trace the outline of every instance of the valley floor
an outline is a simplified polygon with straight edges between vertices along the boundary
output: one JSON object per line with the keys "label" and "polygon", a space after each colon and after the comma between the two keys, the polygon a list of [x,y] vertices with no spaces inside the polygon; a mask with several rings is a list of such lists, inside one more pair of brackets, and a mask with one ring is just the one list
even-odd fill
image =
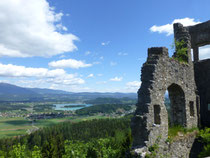
{"label": "valley floor", "polygon": [[1,117],[0,120],[0,138],[14,137],[16,136],[28,134],[41,128],[57,124],[63,122],[69,121],[74,122],[78,122],[86,120],[106,118],[110,118],[107,116],[83,116],[85,117],[79,116],[73,116],[71,117],[58,118],[52,119],[48,119],[36,120],[35,122],[27,119],[23,117],[19,117],[9,118]]}

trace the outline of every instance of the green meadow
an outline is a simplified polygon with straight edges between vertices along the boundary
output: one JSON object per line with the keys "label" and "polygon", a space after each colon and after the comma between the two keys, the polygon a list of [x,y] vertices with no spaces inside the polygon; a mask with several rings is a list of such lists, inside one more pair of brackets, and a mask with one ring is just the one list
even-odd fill
{"label": "green meadow", "polygon": [[22,117],[10,118],[0,118],[0,138],[9,137],[13,137],[15,136],[28,134],[29,131],[35,129],[41,128],[57,124],[63,122],[69,121],[73,122],[77,122],[94,119],[97,119],[108,118],[104,116],[91,116],[81,117],[75,116],[77,117],[69,117],[54,119],[46,119],[38,120],[32,123],[33,122],[29,120]]}

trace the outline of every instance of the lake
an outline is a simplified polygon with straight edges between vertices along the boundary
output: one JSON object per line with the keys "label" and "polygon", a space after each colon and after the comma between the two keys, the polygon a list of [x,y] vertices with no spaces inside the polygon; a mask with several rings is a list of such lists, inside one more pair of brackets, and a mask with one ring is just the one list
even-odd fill
{"label": "lake", "polygon": [[[69,110],[73,111],[71,110],[76,110],[91,106],[92,106],[92,104],[88,104],[74,103],[71,103],[67,104],[53,104],[55,105],[54,110],[71,111]],[[81,107],[64,107],[67,106],[78,106],[81,105]]]}

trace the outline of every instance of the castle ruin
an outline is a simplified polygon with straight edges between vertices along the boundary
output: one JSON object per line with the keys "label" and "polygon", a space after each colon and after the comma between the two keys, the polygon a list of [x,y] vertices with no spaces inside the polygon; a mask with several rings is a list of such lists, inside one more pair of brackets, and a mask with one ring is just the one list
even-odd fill
{"label": "castle ruin", "polygon": [[[149,48],[147,60],[143,65],[141,72],[141,79],[142,83],[138,93],[138,102],[136,111],[131,123],[132,133],[134,139],[133,143],[133,147],[137,149],[142,153],[147,151],[148,147],[156,143],[157,137],[159,140],[159,144],[163,146],[164,149],[168,148],[167,144],[164,143],[168,136],[168,118],[170,114],[170,124],[173,125],[179,125],[188,128],[200,126],[210,126],[210,59],[199,61],[199,47],[210,44],[210,21],[209,21],[192,26],[185,27],[179,23],[174,24],[174,37],[176,41],[184,41],[187,52],[187,63],[180,63],[179,61],[169,57],[167,48],[163,47],[157,47]],[[180,146],[184,147],[177,146],[175,150],[180,150],[181,155],[176,155],[175,151],[171,151],[172,157],[188,157],[195,137],[193,137]],[[167,110],[164,102],[165,100],[165,94],[167,90],[169,94],[170,104],[170,113]],[[193,62],[191,55],[191,49],[193,49]],[[176,56],[176,51],[173,55]]]}

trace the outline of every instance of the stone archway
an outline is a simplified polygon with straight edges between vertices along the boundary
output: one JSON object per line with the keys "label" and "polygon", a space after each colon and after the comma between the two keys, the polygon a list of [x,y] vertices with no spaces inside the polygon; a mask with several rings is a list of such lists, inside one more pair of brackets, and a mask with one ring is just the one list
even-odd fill
{"label": "stone archway", "polygon": [[179,85],[172,83],[168,88],[168,90],[170,102],[171,105],[170,106],[171,110],[170,108],[170,125],[173,126],[177,125],[186,126],[186,110],[185,99],[185,95],[183,90]]}
{"label": "stone archway", "polygon": [[[170,125],[180,125],[189,129],[197,126],[200,118],[199,111],[199,93],[201,100],[201,104],[206,107],[200,110],[204,113],[202,121],[210,117],[207,112],[202,111],[203,110],[207,111],[207,104],[209,107],[210,100],[205,98],[210,98],[208,92],[210,73],[209,67],[210,63],[209,61],[198,62],[198,47],[204,44],[210,44],[210,34],[209,30],[210,26],[210,21],[205,23],[190,27],[183,27],[183,25],[178,23],[174,25],[174,36],[176,41],[184,41],[187,49],[186,54],[187,52],[188,59],[185,64],[175,59],[177,52],[175,52],[172,58],[169,57],[167,48],[163,47],[153,47],[148,49],[148,57],[141,70],[141,79],[142,83],[140,88],[138,91],[138,97],[137,108],[131,122],[131,126],[133,139],[133,147],[138,149],[137,153],[146,153],[151,146],[158,142],[164,151],[164,147],[169,147],[165,144],[168,137],[168,115],[171,115]],[[168,114],[164,101],[164,93],[168,90],[171,107],[171,112]],[[176,148],[187,155],[190,151],[184,150],[187,148]],[[192,62],[191,55],[191,48],[194,48],[194,63]],[[197,32],[198,27],[202,32]],[[197,92],[196,83],[198,88]]]}
{"label": "stone archway", "polygon": [[[141,79],[142,83],[140,88],[138,92],[138,99],[137,108],[131,122],[132,134],[134,139],[133,146],[149,146],[153,145],[156,141],[158,137],[161,137],[161,141],[165,141],[168,137],[168,115],[171,115],[171,125],[180,125],[187,128],[196,127],[197,125],[197,109],[195,104],[196,102],[196,89],[194,77],[192,61],[191,60],[186,64],[180,63],[179,61],[169,58],[167,49],[163,47],[159,48],[155,47],[148,49],[148,57],[142,68],[142,72]],[[164,94],[167,89],[169,93],[169,97],[171,104],[171,113],[168,113],[166,107],[164,103]]]}

